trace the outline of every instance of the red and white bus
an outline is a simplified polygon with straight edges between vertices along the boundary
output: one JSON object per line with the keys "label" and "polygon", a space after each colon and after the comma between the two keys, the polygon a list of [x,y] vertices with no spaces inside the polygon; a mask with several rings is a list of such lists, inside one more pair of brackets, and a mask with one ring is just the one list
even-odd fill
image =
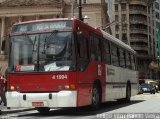
{"label": "red and white bus", "polygon": [[131,96],[137,94],[137,77],[135,51],[129,46],[105,32],[99,29],[96,29],[88,25],[77,19],[64,19],[52,19],[38,20],[18,23],[13,25],[10,37],[10,45],[9,56],[7,93],[6,94],[8,107],[28,107],[26,108],[35,107],[40,112],[44,112],[56,107],[78,107],[90,105],[93,109],[99,107],[100,104],[107,101],[111,101],[121,99],[128,102]]}

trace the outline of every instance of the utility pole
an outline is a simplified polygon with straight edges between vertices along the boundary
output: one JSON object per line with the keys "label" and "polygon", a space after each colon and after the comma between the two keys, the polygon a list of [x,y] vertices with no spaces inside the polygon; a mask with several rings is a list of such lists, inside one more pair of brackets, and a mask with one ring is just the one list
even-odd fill
{"label": "utility pole", "polygon": [[78,6],[79,10],[79,20],[83,21],[82,14],[82,7],[81,0],[79,0],[79,8]]}

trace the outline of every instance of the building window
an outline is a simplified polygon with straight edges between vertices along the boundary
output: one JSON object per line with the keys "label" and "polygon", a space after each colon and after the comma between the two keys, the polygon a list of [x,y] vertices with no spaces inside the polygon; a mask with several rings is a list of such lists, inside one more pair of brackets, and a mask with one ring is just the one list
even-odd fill
{"label": "building window", "polygon": [[115,15],[115,22],[118,22],[119,20],[118,15]]}
{"label": "building window", "polygon": [[[81,0],[82,5],[83,4],[86,4],[86,0]],[[79,0],[75,0],[75,3],[78,4],[79,4]]]}
{"label": "building window", "polygon": [[155,4],[155,8],[159,10],[159,5],[156,1]]}
{"label": "building window", "polygon": [[121,19],[123,22],[126,21],[126,14],[122,14],[122,18]]}
{"label": "building window", "polygon": [[159,29],[160,27],[160,23],[158,22],[156,22],[156,28]]}
{"label": "building window", "polygon": [[119,31],[119,25],[116,25],[115,28],[116,31]]}
{"label": "building window", "polygon": [[122,4],[121,7],[122,11],[126,11],[126,4]]}
{"label": "building window", "polygon": [[156,19],[160,19],[159,13],[157,12],[155,13]]}
{"label": "building window", "polygon": [[118,5],[116,3],[115,8],[115,12],[118,12]]}
{"label": "building window", "polygon": [[119,38],[119,34],[116,34],[116,38],[120,39]]}
{"label": "building window", "polygon": [[127,35],[126,34],[122,34],[122,40],[126,45],[127,43]]}
{"label": "building window", "polygon": [[127,30],[127,24],[122,24],[122,30]]}

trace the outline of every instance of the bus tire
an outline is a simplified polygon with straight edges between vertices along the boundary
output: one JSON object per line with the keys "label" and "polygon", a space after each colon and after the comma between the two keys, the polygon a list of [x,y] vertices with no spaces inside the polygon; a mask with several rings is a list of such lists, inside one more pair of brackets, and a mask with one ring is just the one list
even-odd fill
{"label": "bus tire", "polygon": [[45,107],[38,107],[36,108],[39,113],[48,113],[50,109],[51,108]]}
{"label": "bus tire", "polygon": [[131,88],[130,83],[127,83],[126,92],[126,97],[124,101],[127,103],[131,102],[130,101],[131,95]]}
{"label": "bus tire", "polygon": [[131,90],[130,83],[127,83],[126,92],[126,97],[125,98],[119,99],[116,101],[119,103],[129,103],[130,102],[131,94]]}
{"label": "bus tire", "polygon": [[101,101],[101,93],[100,88],[96,83],[93,85],[92,94],[92,100],[91,109],[94,110],[98,109],[100,107]]}

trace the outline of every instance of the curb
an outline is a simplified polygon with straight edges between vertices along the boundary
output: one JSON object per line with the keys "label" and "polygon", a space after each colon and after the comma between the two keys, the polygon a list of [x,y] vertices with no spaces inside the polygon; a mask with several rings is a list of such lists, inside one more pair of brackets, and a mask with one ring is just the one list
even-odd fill
{"label": "curb", "polygon": [[19,112],[28,111],[35,110],[35,108],[21,108],[17,109],[6,109],[0,110],[0,115],[7,114],[15,113]]}

